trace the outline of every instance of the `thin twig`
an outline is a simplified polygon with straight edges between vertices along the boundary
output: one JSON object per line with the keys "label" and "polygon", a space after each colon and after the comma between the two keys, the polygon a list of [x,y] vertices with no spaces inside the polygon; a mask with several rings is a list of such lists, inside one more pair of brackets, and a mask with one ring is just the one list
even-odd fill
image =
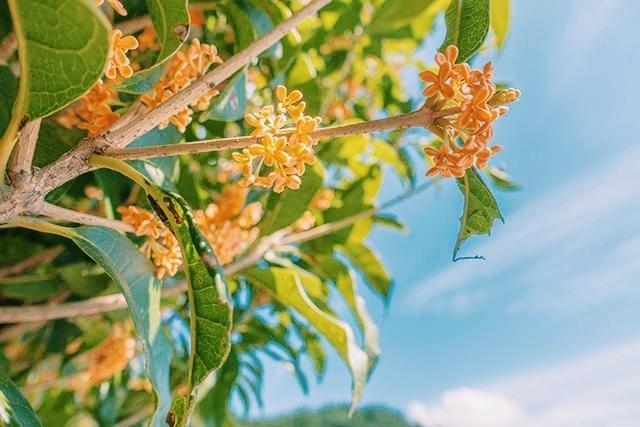
{"label": "thin twig", "polygon": [[13,151],[9,166],[9,173],[13,180],[14,179],[19,176],[30,176],[32,172],[32,162],[39,133],[41,122],[41,117],[27,123],[21,131],[16,146]]}
{"label": "thin twig", "polygon": [[135,230],[133,226],[124,222],[75,211],[61,207],[45,202],[39,214],[55,219],[62,220],[80,224],[104,226],[117,230],[128,232],[134,232]]}
{"label": "thin twig", "polygon": [[[242,270],[255,264],[262,259],[267,252],[280,245],[299,243],[323,236],[349,226],[368,216],[373,216],[382,209],[386,209],[430,187],[431,180],[418,187],[392,199],[384,203],[379,207],[360,212],[332,223],[324,224],[304,232],[285,235],[285,230],[278,231],[264,238],[256,245],[254,249],[238,260],[223,267],[224,274],[230,277]],[[82,317],[126,308],[127,304],[122,293],[105,296],[97,297],[78,302],[67,303],[54,306],[39,305],[24,307],[0,307],[0,323],[14,323],[43,321],[64,318]],[[171,286],[163,288],[161,295],[165,298],[177,295],[187,290],[187,283],[183,281]]]}
{"label": "thin twig", "polygon": [[14,276],[42,264],[49,262],[53,260],[64,251],[64,246],[58,245],[46,249],[36,254],[18,262],[12,265],[0,268],[0,278],[11,276]]}
{"label": "thin twig", "polygon": [[[171,156],[182,154],[193,154],[246,147],[259,142],[262,137],[258,136],[240,136],[242,137],[224,138],[206,140],[181,144],[171,144],[148,147],[122,148],[105,149],[105,155],[123,160],[127,160]],[[319,139],[330,139],[342,136],[385,131],[395,129],[403,129],[416,126],[426,127],[431,124],[434,117],[442,117],[442,112],[433,112],[424,107],[416,111],[402,115],[363,122],[344,124],[321,128],[309,133],[311,137]],[[296,129],[284,129],[278,135],[286,136]]]}

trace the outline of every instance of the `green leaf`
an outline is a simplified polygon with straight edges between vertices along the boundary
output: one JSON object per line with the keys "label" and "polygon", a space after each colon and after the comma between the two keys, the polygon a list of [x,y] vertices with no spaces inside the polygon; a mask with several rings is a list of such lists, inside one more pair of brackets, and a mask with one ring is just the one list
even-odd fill
{"label": "green leaf", "polygon": [[[6,414],[8,420],[7,427],[36,427],[42,425],[35,412],[25,397],[21,393],[5,372],[0,372],[0,414]],[[0,416],[0,422],[5,426],[4,417]]]}
{"label": "green leaf", "polygon": [[368,375],[368,358],[366,354],[356,343],[351,329],[349,325],[324,312],[314,304],[304,290],[299,275],[287,268],[273,267],[267,270],[252,268],[242,272],[250,282],[267,290],[277,300],[282,304],[295,310],[307,320],[336,350],[351,372],[352,378],[352,411],[360,400]]}
{"label": "green leaf", "polygon": [[[179,132],[176,127],[171,124],[163,129],[155,128],[138,138],[128,146],[131,147],[145,147],[161,145],[178,144],[184,139],[184,135]],[[161,157],[146,159],[146,161],[158,166],[162,171],[169,181],[173,182],[177,180],[179,172],[179,160],[178,156]]]}
{"label": "green leaf", "polygon": [[187,280],[190,315],[191,349],[188,362],[187,396],[174,396],[169,416],[178,422],[170,424],[184,426],[187,422],[192,406],[194,389],[214,370],[220,367],[227,357],[231,347],[232,310],[222,272],[211,244],[197,226],[190,208],[181,196],[154,184],[143,174],[127,163],[110,157],[94,156],[93,165],[105,167],[115,170],[130,178],[143,188],[154,210],[175,236],[179,243],[182,251],[184,272]]}
{"label": "green leaf", "polygon": [[347,245],[338,245],[339,250],[345,254],[353,264],[363,275],[370,287],[386,301],[390,298],[392,287],[392,280],[383,265],[378,254],[363,243],[350,243]]}
{"label": "green leaf", "polygon": [[246,110],[247,102],[247,93],[246,89],[247,79],[247,72],[246,67],[230,80],[228,84],[220,94],[213,99],[209,108],[201,117],[201,121],[209,120],[228,121],[235,121],[243,118]]}
{"label": "green leaf", "polygon": [[192,399],[191,391],[195,388],[214,370],[220,367],[228,356],[231,346],[232,309],[227,295],[227,291],[222,272],[210,243],[196,225],[190,209],[184,200],[178,195],[156,186],[143,186],[147,192],[148,197],[156,211],[170,228],[179,242],[183,254],[185,275],[187,279],[190,310],[191,349],[188,365],[188,395],[185,400],[175,399],[171,409],[179,420],[186,420],[191,409]]}
{"label": "green leaf", "polygon": [[138,336],[142,342],[147,362],[148,377],[154,388],[157,398],[157,409],[153,416],[151,426],[165,426],[165,419],[171,403],[171,393],[169,383],[169,377],[172,354],[171,346],[161,324],[160,303],[162,283],[154,276],[154,268],[133,243],[123,235],[113,230],[102,227],[85,226],[71,229],[67,234],[86,254],[104,268],[118,286],[126,299]]}
{"label": "green leaf", "polygon": [[316,163],[313,167],[308,167],[301,179],[302,183],[300,188],[296,190],[288,189],[279,194],[274,192],[270,193],[265,209],[266,213],[258,225],[263,235],[267,235],[290,225],[296,221],[308,208],[309,204],[318,190],[322,187],[324,171],[320,163]]}
{"label": "green leaf", "polygon": [[240,51],[250,44],[254,39],[254,26],[249,16],[234,3],[229,3],[221,5],[231,24],[235,33],[234,44],[236,51]]}
{"label": "green leaf", "polygon": [[502,190],[511,191],[518,190],[522,187],[513,181],[511,176],[503,170],[499,168],[491,166],[487,166],[484,170],[490,178],[492,183],[498,188]]}
{"label": "green leaf", "polygon": [[42,121],[39,132],[35,151],[33,161],[34,166],[42,168],[58,159],[61,155],[75,147],[81,139],[86,136],[86,132],[78,129],[69,129],[50,121]]}
{"label": "green leaf", "polygon": [[490,21],[489,16],[490,9],[489,0],[452,0],[445,13],[445,20],[447,31],[445,39],[440,49],[443,50],[450,45],[456,45],[459,50],[459,55],[457,61],[460,63],[465,62],[481,48],[488,33]]}
{"label": "green leaf", "polygon": [[150,90],[154,87],[164,71],[164,67],[173,54],[182,46],[189,33],[190,21],[186,0],[145,0],[161,49],[153,66],[135,73],[129,78],[114,86],[115,90],[135,94],[141,94]]}
{"label": "green leaf", "polygon": [[384,1],[380,7],[376,9],[372,19],[367,29],[371,31],[375,34],[379,31],[385,31],[391,28],[397,28],[415,18],[421,14],[435,2],[435,0],[414,0],[409,2],[405,1]]}
{"label": "green leaf", "polygon": [[18,81],[11,71],[9,67],[5,65],[0,65],[0,87],[2,90],[0,93],[0,138],[3,136],[9,124],[12,114],[13,107],[17,96],[18,88]]}
{"label": "green leaf", "polygon": [[407,183],[411,181],[411,172],[407,167],[406,163],[402,161],[398,151],[390,144],[382,140],[373,140],[373,149],[372,154],[381,161],[387,163],[393,167],[400,178],[407,182]]}
{"label": "green leaf", "polygon": [[368,370],[370,375],[377,361],[380,354],[379,331],[375,323],[370,316],[367,310],[364,298],[358,294],[356,287],[356,282],[351,270],[344,264],[331,256],[323,255],[317,257],[317,261],[323,270],[328,278],[332,280],[341,295],[354,315],[363,336],[363,348],[369,359],[369,366]]}
{"label": "green leaf", "polygon": [[229,415],[230,400],[232,389],[238,378],[239,372],[239,362],[237,354],[232,351],[227,359],[217,373],[214,386],[199,400],[196,410],[195,416],[199,419],[200,425],[223,426],[225,420]]}
{"label": "green leaf", "polygon": [[508,33],[510,22],[510,0],[491,0],[490,9],[490,13],[491,27],[496,38],[496,44],[499,50],[502,48],[506,39]]}
{"label": "green leaf", "polygon": [[64,107],[85,93],[101,76],[106,62],[110,33],[110,27],[103,14],[89,1],[63,0],[9,0],[18,45],[21,71],[20,90],[18,104],[14,110],[14,119],[21,120],[23,115],[27,114],[31,120],[53,113]]}
{"label": "green leaf", "polygon": [[476,169],[468,169],[464,177],[457,180],[458,186],[464,197],[464,206],[458,238],[454,250],[453,257],[454,261],[460,259],[456,255],[464,241],[473,235],[489,234],[491,230],[493,223],[497,218],[504,221],[496,201],[493,195],[481,178]]}

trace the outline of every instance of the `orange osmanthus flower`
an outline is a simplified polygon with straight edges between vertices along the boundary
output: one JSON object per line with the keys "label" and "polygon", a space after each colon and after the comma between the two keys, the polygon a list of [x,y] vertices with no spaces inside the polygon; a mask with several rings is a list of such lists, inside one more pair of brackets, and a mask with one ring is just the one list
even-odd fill
{"label": "orange osmanthus flower", "polygon": [[107,67],[105,71],[105,76],[109,79],[116,79],[119,73],[124,78],[132,77],[133,71],[129,58],[126,55],[127,51],[138,48],[138,40],[134,37],[130,35],[124,36],[120,30],[117,29],[112,31],[111,42],[108,57]]}
{"label": "orange osmanthus flower", "polygon": [[420,73],[420,77],[428,84],[424,91],[424,95],[429,98],[429,104],[439,110],[458,107],[460,112],[454,115],[437,119],[433,124],[444,134],[444,143],[439,147],[425,147],[425,154],[431,158],[434,166],[427,171],[427,176],[439,175],[443,177],[463,177],[467,169],[474,167],[483,168],[494,154],[502,150],[500,145],[488,146],[493,134],[492,123],[500,117],[508,112],[508,108],[504,104],[517,100],[521,93],[515,89],[498,91],[491,79],[493,68],[490,62],[481,69],[472,69],[467,63],[456,63],[459,51],[456,46],[451,45],[446,48],[444,52],[435,54],[435,61],[439,68],[436,72],[427,70]]}
{"label": "orange osmanthus flower", "polygon": [[253,128],[251,135],[260,137],[257,143],[253,144],[239,152],[232,153],[232,157],[239,165],[243,175],[240,185],[253,185],[261,187],[270,188],[277,192],[282,192],[285,188],[296,189],[301,185],[300,175],[304,173],[306,165],[315,164],[316,158],[313,147],[317,142],[310,134],[317,129],[321,122],[319,117],[304,116],[306,103],[302,100],[303,96],[300,91],[296,90],[289,92],[284,86],[280,85],[275,90],[275,96],[278,101],[275,106],[271,105],[265,106],[258,112],[245,115],[245,122]]}

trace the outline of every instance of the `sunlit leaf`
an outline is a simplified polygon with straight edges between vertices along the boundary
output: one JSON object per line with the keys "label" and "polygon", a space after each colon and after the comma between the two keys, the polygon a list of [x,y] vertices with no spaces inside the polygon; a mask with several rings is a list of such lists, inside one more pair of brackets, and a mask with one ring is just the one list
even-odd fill
{"label": "sunlit leaf", "polygon": [[482,46],[488,33],[490,21],[490,9],[489,0],[452,0],[445,14],[445,20],[447,31],[445,39],[440,49],[442,50],[450,45],[456,45],[459,50],[458,62],[465,62],[479,50]]}
{"label": "sunlit leaf", "polygon": [[464,197],[464,207],[461,219],[460,229],[454,250],[453,259],[458,259],[457,254],[462,244],[470,237],[474,235],[489,234],[494,221],[498,219],[503,220],[500,210],[494,197],[475,169],[469,169],[463,178],[458,179],[458,186]]}
{"label": "sunlit leaf", "polygon": [[249,281],[271,293],[274,298],[284,305],[292,308],[301,314],[314,328],[320,332],[335,349],[351,371],[352,379],[352,409],[356,406],[360,399],[368,376],[368,357],[357,345],[351,329],[347,324],[320,310],[307,295],[297,274],[289,269],[277,267],[273,267],[266,270],[255,268],[247,269],[243,273]]}
{"label": "sunlit leaf", "polygon": [[392,285],[392,280],[383,265],[378,254],[363,243],[349,243],[348,245],[339,245],[339,250],[345,254],[353,264],[363,275],[370,287],[386,301],[388,301],[391,295]]}
{"label": "sunlit leaf", "polygon": [[508,33],[510,21],[510,0],[491,0],[490,12],[491,27],[496,38],[496,44],[499,50],[503,46]]}

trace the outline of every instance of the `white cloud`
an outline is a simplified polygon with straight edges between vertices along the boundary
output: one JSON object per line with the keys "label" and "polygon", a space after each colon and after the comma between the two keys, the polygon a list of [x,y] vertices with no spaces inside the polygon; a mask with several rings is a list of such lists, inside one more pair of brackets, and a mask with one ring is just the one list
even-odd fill
{"label": "white cloud", "polygon": [[595,352],[584,357],[473,388],[467,387],[446,391],[436,403],[410,402],[407,412],[408,417],[422,427],[497,427],[508,426],[531,427],[637,427],[640,423],[640,406],[637,401],[640,394],[640,341],[634,341],[611,349]]}
{"label": "white cloud", "polygon": [[486,255],[487,261],[455,263],[411,288],[406,296],[406,305],[415,310],[437,310],[457,305],[456,301],[464,300],[466,309],[475,301],[487,300],[487,295],[477,299],[478,289],[487,292],[517,286],[518,294],[517,301],[511,301],[509,308],[515,310],[531,306],[557,309],[586,307],[630,289],[640,273],[640,265],[629,261],[629,255],[640,251],[640,234],[635,213],[640,207],[640,182],[637,178],[637,160],[640,156],[640,149],[634,148],[587,174],[577,177],[522,207],[520,211],[510,216],[506,226],[497,228],[495,235],[487,239],[486,243],[472,252]]}
{"label": "white cloud", "polygon": [[468,388],[459,388],[444,393],[438,403],[432,406],[424,405],[418,402],[411,402],[407,409],[408,418],[421,426],[429,427],[507,427],[515,425],[523,416],[520,408],[504,396],[498,393]]}

